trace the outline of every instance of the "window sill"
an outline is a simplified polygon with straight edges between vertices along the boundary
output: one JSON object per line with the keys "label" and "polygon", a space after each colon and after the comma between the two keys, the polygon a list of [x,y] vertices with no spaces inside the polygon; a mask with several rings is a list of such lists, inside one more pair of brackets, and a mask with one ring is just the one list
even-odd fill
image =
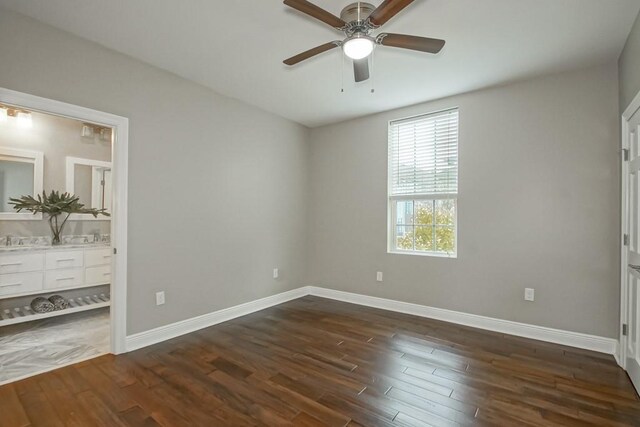
{"label": "window sill", "polygon": [[401,251],[395,250],[388,250],[387,253],[394,255],[410,255],[428,257],[444,258],[457,259],[457,253],[449,254],[444,253],[428,252]]}

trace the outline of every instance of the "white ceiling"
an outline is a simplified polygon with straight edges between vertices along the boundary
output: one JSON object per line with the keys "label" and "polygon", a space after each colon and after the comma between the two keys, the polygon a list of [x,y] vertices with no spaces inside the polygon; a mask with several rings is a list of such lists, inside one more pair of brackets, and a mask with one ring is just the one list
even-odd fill
{"label": "white ceiling", "polygon": [[[640,7],[639,0],[417,0],[384,26],[384,31],[442,38],[448,43],[437,56],[380,46],[376,52],[371,81],[355,85],[351,65],[345,59],[344,76],[345,93],[341,93],[341,53],[339,48],[289,69],[281,63],[283,59],[328,41],[342,38],[341,33],[322,23],[288,8],[279,0],[0,0],[0,5],[60,28],[207,86],[223,94],[246,102],[311,127],[430,100],[528,77],[613,61],[618,57]],[[350,0],[314,0],[316,4],[337,15]],[[373,82],[375,93],[369,93]],[[382,0],[370,0],[377,5]]]}

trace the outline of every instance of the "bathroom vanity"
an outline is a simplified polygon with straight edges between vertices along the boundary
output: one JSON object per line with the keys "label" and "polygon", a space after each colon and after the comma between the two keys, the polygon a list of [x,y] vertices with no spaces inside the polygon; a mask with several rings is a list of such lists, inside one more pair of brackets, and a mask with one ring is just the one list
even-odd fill
{"label": "bathroom vanity", "polygon": [[[37,235],[45,232],[48,218],[40,212],[16,211],[11,200],[24,197],[39,197],[45,188],[51,188],[74,195],[83,206],[106,213],[111,211],[111,164],[108,160],[111,149],[110,141],[104,144],[83,140],[81,144],[73,141],[81,136],[72,134],[78,126],[55,122],[60,129],[72,128],[66,139],[57,140],[54,146],[47,140],[33,142],[43,151],[23,150],[19,144],[0,146],[0,175],[3,181],[0,192],[0,326],[104,307],[110,304],[111,262],[112,250],[107,232],[110,226],[109,216],[84,213],[69,213],[69,217],[60,216],[61,223],[71,222],[67,227],[79,232],[62,235],[62,245],[52,245],[52,236]],[[39,296],[47,298],[60,293],[68,302],[70,308],[44,313],[36,313],[30,306],[32,299]],[[87,145],[98,158],[75,157],[76,153],[85,153]],[[21,137],[7,129],[8,142]],[[57,166],[45,168],[46,161]],[[41,116],[42,126],[48,119]]]}
{"label": "bathroom vanity", "polygon": [[[16,246],[0,247],[0,300],[33,295],[49,296],[58,292],[111,284],[111,258],[112,250],[109,244],[101,243],[88,244],[32,247]],[[109,305],[109,294],[93,295],[69,300],[71,308],[43,314],[33,313],[28,305],[0,311],[0,326],[73,312],[103,307]]]}

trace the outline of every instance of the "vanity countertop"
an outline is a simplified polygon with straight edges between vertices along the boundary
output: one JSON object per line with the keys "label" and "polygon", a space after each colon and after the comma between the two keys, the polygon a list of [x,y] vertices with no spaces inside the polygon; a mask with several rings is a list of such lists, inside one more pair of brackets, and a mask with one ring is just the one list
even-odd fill
{"label": "vanity countertop", "polygon": [[54,250],[84,249],[101,248],[105,248],[110,247],[110,243],[104,242],[100,242],[96,243],[70,244],[55,245],[55,246],[50,245],[44,246],[45,245],[35,246],[23,246],[19,245],[15,246],[0,246],[0,254],[23,252],[49,251]]}

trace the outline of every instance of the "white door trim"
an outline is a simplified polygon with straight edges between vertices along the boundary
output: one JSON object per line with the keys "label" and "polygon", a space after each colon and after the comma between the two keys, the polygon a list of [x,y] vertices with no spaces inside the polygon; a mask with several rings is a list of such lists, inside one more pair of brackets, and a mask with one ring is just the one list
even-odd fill
{"label": "white door trim", "polygon": [[[627,354],[627,337],[622,334],[622,326],[628,322],[626,310],[628,306],[627,283],[629,274],[628,270],[627,249],[622,238],[624,235],[629,233],[628,226],[628,185],[627,181],[628,163],[624,161],[624,157],[622,157],[621,172],[621,230],[620,249],[621,253],[620,288],[620,324],[618,354],[615,355],[618,363],[623,369],[627,368],[626,364]],[[629,121],[640,107],[640,91],[621,115],[621,150],[630,150],[629,135]]]}
{"label": "white door trim", "polygon": [[128,119],[120,116],[7,89],[0,87],[0,102],[9,105],[21,106],[27,109],[56,115],[93,123],[114,128],[114,143],[112,149],[113,177],[113,214],[111,222],[111,238],[112,246],[118,250],[112,258],[111,315],[111,350],[115,355],[126,351],[127,256],[128,178]]}

